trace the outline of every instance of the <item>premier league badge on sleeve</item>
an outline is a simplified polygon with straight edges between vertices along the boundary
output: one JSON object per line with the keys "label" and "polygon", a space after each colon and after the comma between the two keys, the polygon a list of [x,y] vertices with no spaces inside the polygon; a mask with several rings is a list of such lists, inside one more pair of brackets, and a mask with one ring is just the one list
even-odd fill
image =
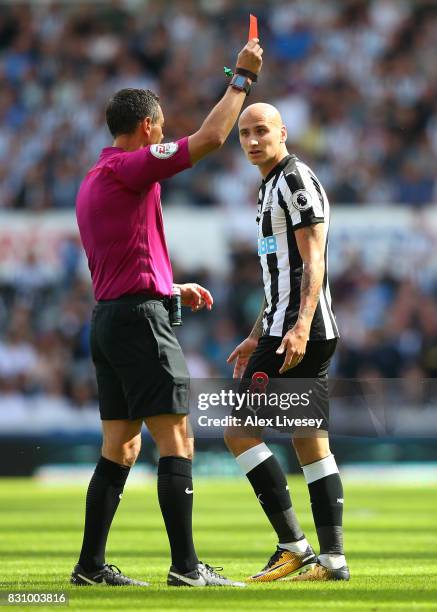
{"label": "premier league badge on sleeve", "polygon": [[312,205],[312,196],[308,191],[304,190],[298,190],[293,193],[292,198],[292,203],[296,210],[300,211],[304,211],[309,209]]}
{"label": "premier league badge on sleeve", "polygon": [[170,157],[176,153],[178,149],[178,143],[174,142],[169,143],[155,144],[150,146],[150,151],[153,156],[159,159],[166,159]]}

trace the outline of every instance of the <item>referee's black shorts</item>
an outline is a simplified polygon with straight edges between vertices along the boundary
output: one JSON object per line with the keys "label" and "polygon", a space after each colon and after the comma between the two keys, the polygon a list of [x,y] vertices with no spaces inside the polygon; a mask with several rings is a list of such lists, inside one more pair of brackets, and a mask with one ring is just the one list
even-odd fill
{"label": "referee's black shorts", "polygon": [[189,375],[183,354],[169,321],[169,315],[165,300],[151,299],[144,295],[136,294],[123,296],[115,300],[100,301],[93,310],[90,335],[91,352],[96,371],[98,390],[100,414],[102,420],[126,419],[133,420],[164,414],[189,414]]}
{"label": "referee's black shorts", "polygon": [[[321,432],[327,432],[329,424],[329,404],[328,369],[337,344],[337,339],[308,342],[302,362],[282,374],[278,374],[285,358],[285,353],[278,355],[276,351],[282,342],[282,338],[271,336],[262,336],[248,363],[241,381],[240,391],[256,394],[263,390],[263,381],[262,374],[267,375],[269,381],[265,390],[271,399],[272,394],[279,396],[285,392],[293,394],[298,394],[302,397],[308,393],[308,404],[297,401],[295,405],[285,408],[265,406],[259,410],[253,402],[250,408],[246,406],[239,416],[255,414],[259,417],[273,418],[275,423],[277,416],[281,422],[283,416],[305,419],[322,419]],[[278,428],[274,427],[283,433],[291,433],[296,434],[297,430],[295,426],[282,426]],[[256,435],[258,431],[256,426],[251,432]],[[300,430],[304,436],[306,428]]]}

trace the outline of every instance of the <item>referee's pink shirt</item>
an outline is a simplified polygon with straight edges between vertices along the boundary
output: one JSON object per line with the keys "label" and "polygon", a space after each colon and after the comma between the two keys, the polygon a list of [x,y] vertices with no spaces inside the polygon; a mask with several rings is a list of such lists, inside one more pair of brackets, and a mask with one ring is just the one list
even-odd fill
{"label": "referee's pink shirt", "polygon": [[97,162],[84,178],[79,190],[76,203],[76,214],[81,238],[88,260],[96,300],[116,299],[124,294],[132,294],[146,291],[161,296],[170,296],[172,288],[173,275],[164,233],[160,195],[161,190],[159,181],[191,167],[187,137],[176,142],[148,146],[130,153],[116,147],[104,147]]}

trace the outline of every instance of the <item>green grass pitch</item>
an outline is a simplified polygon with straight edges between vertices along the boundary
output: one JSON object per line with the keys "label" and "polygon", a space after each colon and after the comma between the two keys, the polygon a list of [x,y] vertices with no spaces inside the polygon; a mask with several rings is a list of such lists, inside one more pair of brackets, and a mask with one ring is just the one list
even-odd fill
{"label": "green grass pitch", "polygon": [[[165,579],[169,564],[168,545],[157,503],[155,482],[144,485],[127,487],[109,539],[107,561],[116,564],[128,575],[149,580],[153,584],[149,589],[90,587],[69,587],[68,578],[81,544],[85,487],[63,487],[43,486],[31,480],[0,480],[0,591],[22,590],[43,592],[48,590],[69,592],[71,610],[227,610],[288,610],[292,611],[335,610],[437,610],[437,530],[436,526],[437,490],[433,487],[414,487],[351,485],[345,486],[345,513],[346,547],[352,578],[349,583],[316,583],[296,584],[284,582],[249,586],[245,589],[172,589],[165,586]],[[200,558],[213,565],[223,565],[227,576],[240,579],[261,568],[275,548],[275,538],[245,479],[231,480],[198,480],[195,484],[194,531]],[[309,541],[316,545],[307,492],[301,477],[291,477],[290,484],[293,500]]]}

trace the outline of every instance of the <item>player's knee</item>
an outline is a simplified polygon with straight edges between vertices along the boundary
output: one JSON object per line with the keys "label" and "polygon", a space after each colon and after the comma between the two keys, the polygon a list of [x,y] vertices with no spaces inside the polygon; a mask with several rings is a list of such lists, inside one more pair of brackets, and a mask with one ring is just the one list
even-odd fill
{"label": "player's knee", "polygon": [[250,439],[241,435],[241,431],[238,432],[234,429],[230,427],[225,430],[224,435],[224,441],[230,452],[236,457],[258,443],[263,442],[261,441]]}
{"label": "player's knee", "polygon": [[295,450],[298,451],[304,448],[306,448],[305,447],[307,443],[307,439],[303,438],[292,438],[292,444]]}
{"label": "player's knee", "polygon": [[236,437],[232,435],[230,431],[227,428],[224,433],[224,441],[228,449],[233,453],[234,451],[234,447],[236,446],[235,441],[236,443]]}
{"label": "player's knee", "polygon": [[327,438],[307,437],[293,437],[292,442],[294,448],[297,454],[301,464],[306,464],[314,462],[324,458],[330,454],[329,440]]}

